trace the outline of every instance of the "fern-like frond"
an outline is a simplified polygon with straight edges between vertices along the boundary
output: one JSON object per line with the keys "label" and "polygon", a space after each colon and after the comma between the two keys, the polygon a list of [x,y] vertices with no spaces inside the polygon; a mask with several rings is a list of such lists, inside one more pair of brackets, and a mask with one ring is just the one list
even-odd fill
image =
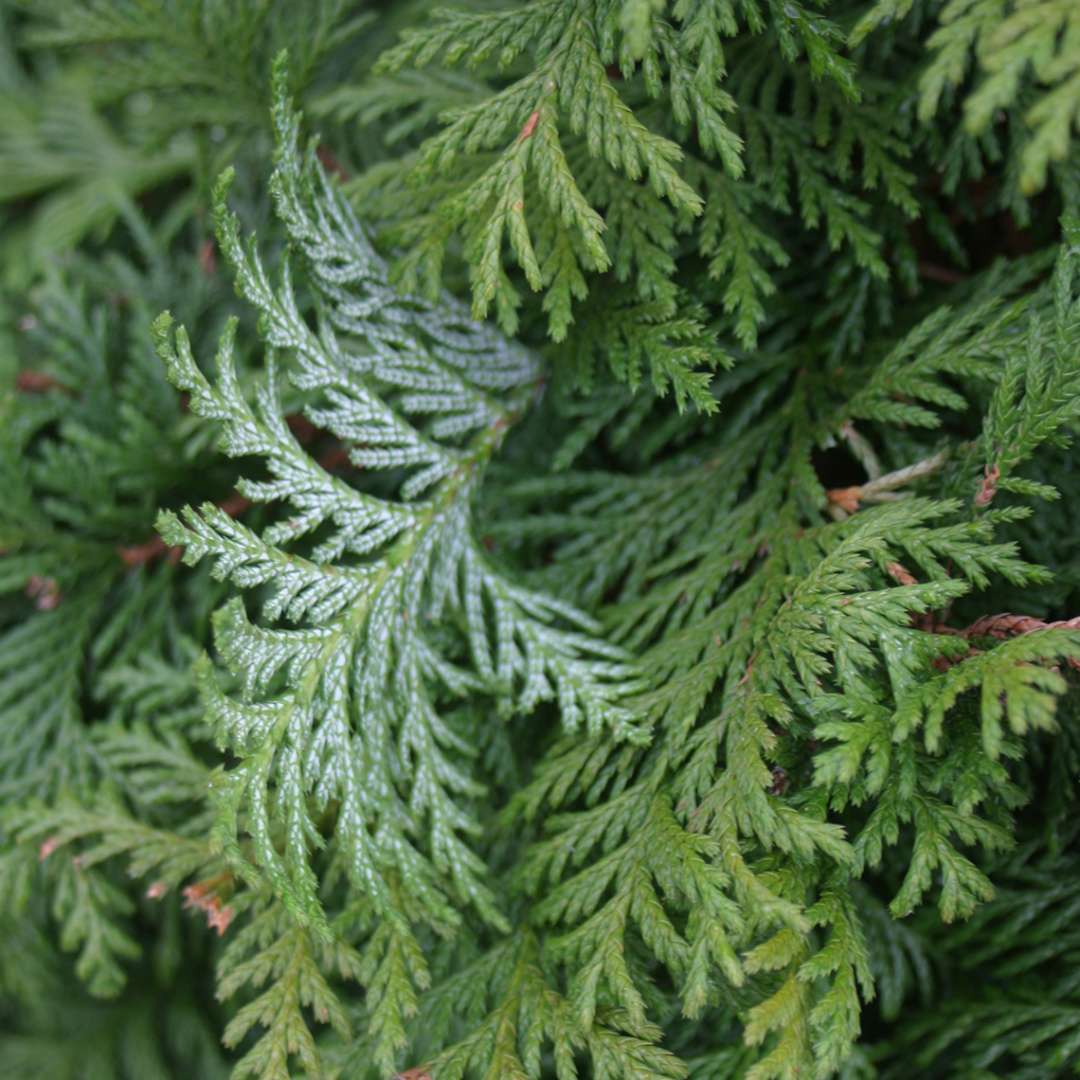
{"label": "fern-like frond", "polygon": [[[263,603],[257,617],[235,598],[215,618],[217,648],[237,687],[224,689],[206,661],[198,674],[217,737],[236,759],[215,786],[218,843],[239,867],[255,865],[298,925],[293,935],[327,934],[314,867],[337,867],[365,899],[376,921],[361,978],[369,996],[379,1060],[389,1065],[428,972],[415,934],[423,924],[445,933],[469,907],[494,926],[507,925],[481,860],[469,844],[479,827],[473,803],[484,791],[472,774],[470,738],[447,723],[444,709],[455,698],[483,695],[493,724],[498,711],[529,712],[545,700],[556,703],[566,729],[636,738],[643,734],[626,702],[637,683],[621,652],[593,636],[594,623],[560,600],[522,587],[501,574],[471,529],[471,502],[485,466],[540,385],[541,370],[535,357],[480,324],[447,296],[431,301],[395,293],[365,231],[315,160],[297,150],[297,123],[278,80],[279,165],[273,182],[277,205],[317,306],[310,314],[301,308],[288,268],[276,288],[219,196],[218,233],[242,294],[257,309],[271,356],[255,405],[248,404],[232,362],[232,326],[221,341],[213,383],[196,366],[183,331],[173,336],[167,316],[156,324],[159,348],[175,383],[189,393],[193,411],[220,422],[228,454],[263,459],[264,477],[240,482],[242,494],[258,502],[290,504],[290,510],[258,533],[211,506],[161,518],[167,542],[185,545],[185,559],[214,558],[216,573],[243,588],[259,588]],[[340,442],[359,475],[335,476],[301,447],[286,423],[276,389],[282,368],[304,400],[306,418]],[[406,919],[399,912],[405,890],[412,896]]]}

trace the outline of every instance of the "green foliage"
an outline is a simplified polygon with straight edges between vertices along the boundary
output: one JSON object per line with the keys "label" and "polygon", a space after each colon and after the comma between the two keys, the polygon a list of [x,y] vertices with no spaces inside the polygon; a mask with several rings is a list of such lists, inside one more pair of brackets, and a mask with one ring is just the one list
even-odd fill
{"label": "green foliage", "polygon": [[[38,195],[37,207],[25,226],[13,215],[14,236],[5,229],[6,242],[18,245],[38,265],[49,253],[71,246],[89,234],[105,232],[131,199],[150,188],[167,183],[195,166],[195,151],[190,142],[183,141],[164,147],[151,157],[111,128],[93,106],[89,78],[74,73],[43,88],[22,79],[0,99],[0,203],[14,203]],[[18,274],[17,267],[9,267],[8,274]]]}
{"label": "green foliage", "polygon": [[175,200],[174,213],[183,218],[201,211],[209,199],[208,179],[265,127],[269,111],[267,69],[272,58],[282,47],[292,47],[295,90],[303,90],[334,66],[370,20],[370,14],[351,12],[338,0],[323,0],[300,9],[253,0],[200,0],[190,3],[167,0],[96,0],[75,10],[63,1],[29,4],[19,0],[5,0],[0,6],[0,37],[22,48],[0,47],[0,236],[17,250],[5,264],[3,279],[22,286],[55,256],[84,240],[105,237],[135,199]]}
{"label": "green foliage", "polygon": [[[780,243],[752,221],[751,208],[763,203],[786,210],[786,170],[796,173],[803,218],[812,227],[825,218],[830,244],[852,243],[859,263],[883,273],[873,234],[859,223],[863,205],[831,189],[822,169],[848,170],[809,160],[796,121],[774,127],[753,109],[735,120],[723,40],[745,29],[759,34],[767,24],[757,4],[676,4],[668,22],[654,4],[618,4],[588,0],[551,0],[520,11],[443,13],[431,26],[409,31],[379,62],[377,81],[350,97],[344,90],[333,98],[337,111],[367,117],[409,110],[397,131],[421,132],[433,114],[415,83],[401,85],[401,69],[435,64],[512,73],[496,93],[475,81],[458,83],[462,105],[406,159],[402,176],[378,167],[355,187],[361,198],[402,180],[413,187],[403,214],[398,195],[388,208],[400,220],[391,235],[407,248],[397,271],[408,287],[436,288],[448,243],[458,235],[472,276],[473,314],[482,318],[493,304],[503,328],[516,330],[521,294],[503,266],[504,240],[531,290],[541,292],[551,338],[562,342],[577,317],[573,308],[588,295],[587,275],[610,271],[653,310],[647,321],[664,327],[663,337],[683,338],[687,318],[672,280],[679,234],[693,230],[714,279],[725,283],[724,308],[737,316],[737,336],[750,345],[765,314],[760,300],[776,290],[766,265],[785,266],[790,258]],[[858,96],[849,64],[835,52],[840,37],[831,25],[797,5],[771,5],[773,42],[790,61],[806,53],[809,76],[831,80],[824,92],[837,105]],[[890,194],[910,212],[909,179],[891,160],[901,145],[860,125],[859,141],[865,150],[864,180],[873,187],[883,175]],[[661,353],[650,360],[656,386],[711,409],[712,400],[685,360],[673,367]],[[744,182],[744,146],[753,166],[773,169],[777,181],[769,193]],[[634,383],[636,368],[612,359],[616,376]],[[761,69],[740,80],[740,90],[752,99]],[[713,366],[722,354],[694,358],[697,365]],[[628,326],[627,315],[615,308],[610,320]],[[827,107],[818,111],[818,122],[831,123]],[[845,129],[848,121],[841,107],[835,121]],[[519,78],[523,55],[534,61]],[[590,311],[585,332],[598,321]]]}
{"label": "green foliage", "polygon": [[[81,7],[0,0],[0,1034],[5,1075],[22,1076],[620,1080],[1067,1076],[1076,1072],[1080,611],[1079,484],[1070,451],[1080,417],[1080,198],[1075,147],[1077,18],[1062,0],[815,2],[784,0],[462,0],[452,10],[411,3],[96,0]],[[323,124],[306,145],[297,100]]]}
{"label": "green foliage", "polygon": [[[140,557],[140,546],[151,541],[157,502],[190,476],[200,475],[212,485],[220,474],[212,462],[204,432],[183,413],[153,357],[147,321],[155,273],[162,271],[160,248],[146,269],[119,261],[111,267],[110,290],[149,275],[122,315],[110,309],[109,294],[81,267],[45,283],[24,320],[17,358],[26,357],[27,367],[11,373],[1,401],[0,466],[6,497],[0,512],[0,545],[5,551],[0,588],[10,601],[0,617],[2,656],[0,774],[7,799],[69,788],[86,791],[101,774],[99,756],[83,720],[108,715],[106,684],[116,669],[156,657],[178,663],[185,653],[185,610],[197,595],[167,561]],[[207,284],[190,275],[189,310],[201,310],[209,300]],[[152,253],[156,238],[144,235]]]}
{"label": "green foliage", "polygon": [[[233,365],[231,323],[218,350],[216,386],[201,375],[182,332],[174,345],[167,316],[154,323],[159,350],[176,385],[190,393],[193,412],[223,423],[226,453],[264,456],[273,480],[242,482],[240,492],[257,501],[290,500],[295,515],[256,535],[214,506],[160,519],[166,542],[184,545],[187,561],[216,555],[215,573],[245,587],[274,583],[263,607],[265,618],[303,625],[298,629],[261,629],[234,600],[215,619],[216,646],[244,687],[240,700],[224,697],[204,672],[207,703],[219,737],[242,761],[220,792],[226,846],[238,858],[239,813],[245,813],[257,860],[297,914],[317,919],[309,850],[324,843],[300,795],[315,790],[317,812],[337,803],[336,852],[356,889],[373,890],[377,909],[385,918],[393,909],[387,872],[401,873],[407,887],[429,895],[433,925],[452,919],[445,897],[474,906],[489,920],[502,921],[460,835],[477,827],[454,800],[481,792],[462,770],[460,742],[437,716],[438,695],[484,690],[524,713],[556,697],[568,730],[613,728],[619,738],[634,733],[620,700],[634,687],[616,653],[580,631],[555,629],[554,620],[588,629],[584,615],[500,577],[468,530],[472,487],[539,378],[534,359],[470,322],[447,297],[434,305],[388,292],[382,262],[312,156],[303,167],[296,144],[296,120],[279,97],[280,160],[273,187],[290,237],[309,261],[312,285],[324,298],[318,333],[304,322],[287,276],[275,293],[254,250],[245,251],[220,193],[218,239],[236,270],[240,291],[260,309],[268,345],[293,353],[297,388],[310,393],[304,412],[312,423],[333,432],[358,468],[405,471],[396,498],[359,492],[312,460],[289,431],[276,396],[272,363],[255,412],[242,396]],[[422,631],[448,608],[462,617],[462,637],[440,649]],[[368,784],[389,796],[409,760],[416,760],[423,773],[377,812],[369,801]],[[322,528],[327,535],[302,554],[283,547]],[[287,838],[283,859],[272,841],[278,826]],[[429,837],[420,851],[408,839],[422,827]],[[271,791],[297,793],[292,806]],[[473,671],[458,666],[469,655]]]}
{"label": "green foliage", "polygon": [[[1070,0],[952,0],[940,6],[939,26],[926,42],[934,56],[921,76],[919,110],[923,120],[934,116],[944,96],[965,83],[973,59],[981,76],[963,103],[965,127],[976,135],[1003,119],[1006,110],[1017,109],[1029,131],[1019,162],[1021,187],[1029,194],[1045,187],[1049,166],[1068,157],[1073,127],[1080,127],[1080,16]],[[881,24],[909,15],[914,0],[879,0],[858,22],[851,37],[856,43]]]}
{"label": "green foliage", "polygon": [[[5,1010],[4,1032],[0,1035],[0,1052],[8,1075],[19,1080],[31,1080],[43,1076],[72,1080],[89,1075],[121,1078],[125,1080],[165,1080],[177,1076],[197,1076],[211,1080],[224,1080],[230,1072],[219,1046],[219,1033],[206,1011],[203,988],[189,981],[182,972],[156,978],[149,971],[119,999],[102,1002],[83,994],[69,972],[52,965],[48,950],[29,953],[16,944],[15,934],[6,934],[6,951],[13,962],[18,961],[48,976],[44,985],[36,988],[37,1006],[28,1005],[18,1014]],[[49,998],[65,1003],[62,1010],[41,1008]]]}
{"label": "green foliage", "polygon": [[358,957],[344,945],[320,949],[304,928],[297,925],[281,908],[271,905],[258,912],[230,944],[221,961],[229,973],[221,979],[218,992],[222,999],[232,998],[242,986],[249,985],[262,992],[235,1014],[222,1036],[226,1046],[236,1047],[256,1023],[267,1030],[236,1065],[233,1076],[278,1077],[286,1079],[290,1076],[290,1056],[296,1055],[307,1076],[318,1076],[321,1072],[319,1055],[302,1011],[308,1007],[320,1022],[329,1024],[347,1038],[350,1028],[342,1008],[322,972],[333,969],[342,977],[358,977],[360,965]]}
{"label": "green foliage", "polygon": [[959,981],[950,997],[917,1014],[905,1042],[912,1062],[927,1076],[1065,1076],[1075,1071],[1077,1056],[1074,1020],[1077,1006],[1075,978],[1069,970],[1075,944],[1069,913],[1076,901],[1074,857],[1047,850],[1037,842],[1029,842],[996,871],[1000,887],[997,897],[978,912],[969,924],[953,935],[946,947],[958,963]]}

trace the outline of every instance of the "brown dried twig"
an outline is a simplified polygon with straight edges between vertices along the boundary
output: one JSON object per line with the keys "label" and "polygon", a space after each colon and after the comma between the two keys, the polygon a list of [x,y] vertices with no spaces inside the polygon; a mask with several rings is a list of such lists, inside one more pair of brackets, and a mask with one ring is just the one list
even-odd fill
{"label": "brown dried twig", "polygon": [[[1010,613],[1001,613],[982,616],[966,627],[960,628],[949,626],[942,619],[939,613],[928,612],[921,615],[912,614],[911,626],[929,633],[957,637],[967,640],[983,637],[991,637],[1001,640],[1029,633],[1059,629],[1080,630],[1080,616],[1062,620],[1046,621],[1030,615]],[[891,562],[885,565],[885,570],[899,585],[908,586],[918,584],[918,580],[908,569],[898,562]],[[951,659],[941,657],[935,666],[947,667],[961,659],[977,654],[980,650],[973,647],[965,656]],[[1065,658],[1071,667],[1080,671],[1080,659]]]}
{"label": "brown dried twig", "polygon": [[974,499],[974,505],[978,507],[987,507],[996,495],[998,482],[1000,478],[1000,467],[996,464],[985,466],[983,479],[979,490]]}
{"label": "brown dried twig", "polygon": [[896,490],[937,471],[947,459],[947,451],[943,450],[936,454],[906,467],[868,480],[864,484],[826,491],[830,512],[835,519],[842,520],[857,511],[862,503],[873,503],[891,501],[903,497]]}
{"label": "brown dried twig", "polygon": [[53,389],[57,389],[70,393],[69,389],[52,376],[42,371],[25,369],[18,372],[15,379],[15,386],[19,392],[36,394],[45,393]]}

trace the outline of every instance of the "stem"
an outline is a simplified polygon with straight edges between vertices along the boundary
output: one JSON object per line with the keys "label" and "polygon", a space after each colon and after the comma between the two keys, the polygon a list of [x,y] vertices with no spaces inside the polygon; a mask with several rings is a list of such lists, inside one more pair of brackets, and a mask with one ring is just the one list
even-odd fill
{"label": "stem", "polygon": [[827,493],[830,513],[835,520],[842,520],[859,509],[861,503],[886,502],[903,496],[894,493],[899,488],[932,474],[942,467],[948,457],[948,451],[943,449],[932,456],[900,469],[867,481],[863,484],[841,489],[830,489]]}

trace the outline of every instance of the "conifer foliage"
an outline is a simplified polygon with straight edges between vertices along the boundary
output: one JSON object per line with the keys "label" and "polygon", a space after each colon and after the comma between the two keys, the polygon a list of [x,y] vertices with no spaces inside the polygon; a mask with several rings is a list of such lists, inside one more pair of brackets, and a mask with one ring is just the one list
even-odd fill
{"label": "conifer foliage", "polygon": [[1066,0],[529,0],[291,5],[249,0],[97,0],[82,7],[0,0],[0,1016],[0,1069],[6,1077],[621,1080],[1071,1076],[1080,1067],[1076,783],[1080,768],[1080,577],[1072,439],[1080,422],[1080,22]]}

